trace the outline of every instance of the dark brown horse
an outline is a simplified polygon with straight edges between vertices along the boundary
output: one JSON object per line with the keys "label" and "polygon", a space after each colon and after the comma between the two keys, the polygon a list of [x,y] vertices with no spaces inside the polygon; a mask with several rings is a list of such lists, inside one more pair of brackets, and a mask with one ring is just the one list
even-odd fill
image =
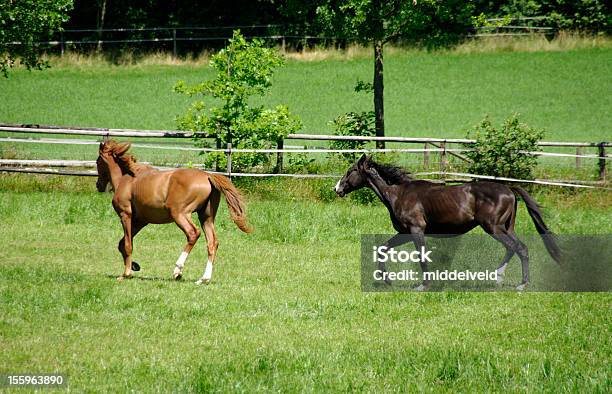
{"label": "dark brown horse", "polygon": [[[561,253],[553,235],[544,222],[538,205],[525,190],[519,187],[508,187],[500,183],[488,182],[475,182],[452,186],[445,186],[426,181],[413,179],[408,173],[397,167],[377,163],[364,155],[351,167],[335,187],[336,193],[341,197],[352,191],[365,187],[372,189],[390,212],[391,220],[395,229],[399,233],[388,241],[387,246],[391,248],[406,242],[404,234],[410,234],[418,251],[425,246],[425,236],[437,236],[462,235],[479,225],[506,248],[506,254],[497,270],[498,282],[503,281],[503,275],[509,261],[516,252],[522,262],[522,283],[516,288],[523,291],[529,280],[529,263],[527,246],[519,240],[514,231],[514,227],[517,209],[517,194],[525,201],[529,213],[549,253],[556,262],[560,263]],[[428,289],[429,283],[425,280],[418,290]],[[420,262],[423,272],[427,271],[427,262]]]}
{"label": "dark brown horse", "polygon": [[212,174],[196,169],[180,169],[165,171],[160,171],[150,166],[137,163],[134,157],[127,153],[131,145],[111,140],[100,143],[97,164],[98,177],[96,185],[98,191],[104,192],[110,182],[114,191],[112,204],[122,223],[124,235],[117,246],[124,259],[124,272],[118,279],[131,278],[133,269],[138,270],[138,265],[132,262],[133,237],[149,223],[158,224],[175,222],[187,237],[187,243],[176,263],[173,276],[176,280],[181,279],[183,266],[190,252],[202,233],[193,223],[191,215],[196,212],[205,234],[208,246],[208,260],[202,277],[195,283],[200,284],[210,282],[218,244],[214,222],[220,200],[221,192],[225,195],[232,219],[241,230],[247,233],[252,232],[247,223],[243,201],[239,193],[229,179],[222,175]]}

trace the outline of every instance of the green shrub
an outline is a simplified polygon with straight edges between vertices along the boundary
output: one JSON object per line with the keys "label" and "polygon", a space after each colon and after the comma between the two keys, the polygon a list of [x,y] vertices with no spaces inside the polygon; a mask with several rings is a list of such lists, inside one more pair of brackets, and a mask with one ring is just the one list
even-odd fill
{"label": "green shrub", "polygon": [[[375,116],[374,111],[363,111],[361,112],[350,112],[342,114],[330,122],[334,129],[334,135],[343,136],[375,136]],[[364,149],[367,143],[366,141],[358,141],[341,140],[330,143],[330,149]],[[373,91],[372,84],[361,81],[357,81],[354,90],[359,93],[360,92],[370,93]],[[357,160],[361,153],[342,153],[333,155],[342,158],[346,162],[351,164]]]}
{"label": "green shrub", "polygon": [[289,153],[284,155],[287,159],[287,165],[285,168],[286,171],[290,173],[317,173],[317,167],[315,163],[315,159],[305,153]]}
{"label": "green shrub", "polygon": [[537,163],[537,157],[525,152],[532,152],[540,150],[537,144],[543,137],[544,133],[543,129],[536,129],[520,122],[518,114],[512,114],[501,127],[497,128],[493,126],[490,120],[486,118],[466,134],[470,138],[474,138],[476,143],[467,147],[473,149],[465,154],[471,161],[468,171],[475,174],[522,179],[533,179],[532,172]]}
{"label": "green shrub", "polygon": [[335,201],[338,197],[334,189],[334,182],[327,180],[321,180],[316,184],[318,185],[317,192],[318,190],[317,196],[320,201],[325,202],[330,202]]}
{"label": "green shrub", "polygon": [[364,205],[371,205],[379,201],[377,196],[371,189],[367,188],[363,188],[352,192],[349,194],[349,198],[353,201],[359,204]]}

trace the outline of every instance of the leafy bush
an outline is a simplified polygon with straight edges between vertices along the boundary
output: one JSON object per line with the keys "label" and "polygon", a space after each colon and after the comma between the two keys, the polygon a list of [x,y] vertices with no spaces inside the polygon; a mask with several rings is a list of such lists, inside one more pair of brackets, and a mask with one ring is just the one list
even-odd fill
{"label": "leafy bush", "polygon": [[[334,129],[334,135],[343,136],[375,136],[375,116],[374,111],[363,111],[361,112],[349,112],[341,115],[330,122]],[[330,145],[331,149],[352,149],[356,150],[365,148],[367,141],[362,141],[341,140],[333,141]],[[357,81],[355,88],[355,92],[363,92],[370,93],[373,91],[372,84],[361,81]],[[335,155],[342,158],[347,162],[351,164],[357,160],[361,153],[343,153]]]}
{"label": "leafy bush", "polygon": [[371,189],[367,188],[363,188],[352,192],[349,196],[350,199],[355,202],[362,205],[371,205],[379,201],[377,196]]}
{"label": "leafy bush", "polygon": [[[175,85],[176,92],[191,96],[200,94],[222,101],[222,106],[212,107],[207,111],[204,102],[200,100],[193,103],[188,109],[185,115],[177,117],[178,129],[203,132],[194,137],[196,146],[205,147],[213,147],[204,138],[214,137],[222,147],[232,142],[232,147],[252,149],[265,148],[274,148],[279,140],[285,138],[287,134],[298,131],[302,126],[300,119],[289,112],[286,106],[280,105],[271,110],[249,105],[249,98],[254,95],[264,95],[271,86],[271,78],[275,68],[283,65],[283,59],[276,50],[264,47],[263,41],[259,40],[248,41],[236,30],[227,47],[211,57],[210,65],[217,71],[216,78],[188,88],[182,80]],[[271,159],[270,155],[259,153],[242,153],[232,155],[233,168],[244,169],[256,166],[270,164]],[[219,163],[220,167],[225,167],[225,153],[213,153],[207,155],[206,164]]]}
{"label": "leafy bush", "polygon": [[512,114],[500,128],[495,128],[487,117],[473,129],[468,132],[467,137],[476,139],[476,143],[467,147],[472,149],[465,154],[472,161],[469,167],[469,171],[474,174],[516,178],[521,179],[533,179],[532,171],[537,163],[537,157],[526,153],[540,150],[537,144],[543,137],[544,133],[543,129],[536,129],[520,122],[518,114]]}
{"label": "leafy bush", "polygon": [[[365,112],[349,112],[341,115],[332,121],[335,130],[334,135],[343,136],[371,136],[375,135],[374,124],[375,120],[373,111]],[[367,141],[340,140],[331,142],[330,146],[333,149],[364,149],[366,145]],[[341,153],[340,155],[347,161],[351,163],[357,160],[361,153]]]}
{"label": "leafy bush", "polygon": [[305,153],[291,153],[284,155],[288,160],[288,164],[286,167],[286,171],[293,173],[316,173],[318,169],[315,163],[315,159],[309,156]]}

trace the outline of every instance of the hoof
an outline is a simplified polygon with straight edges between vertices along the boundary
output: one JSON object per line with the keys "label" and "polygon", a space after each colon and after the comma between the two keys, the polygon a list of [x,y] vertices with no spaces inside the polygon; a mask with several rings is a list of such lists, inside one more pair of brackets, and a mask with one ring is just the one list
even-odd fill
{"label": "hoof", "polygon": [[174,273],[173,275],[173,279],[177,281],[180,281],[182,278],[182,272],[177,272],[179,273]]}
{"label": "hoof", "polygon": [[521,284],[517,286],[516,289],[518,291],[523,291],[525,289],[526,285],[527,284]]}
{"label": "hoof", "polygon": [[132,265],[131,267],[132,271],[140,271],[141,267],[140,266],[137,262],[133,261],[132,260]]}
{"label": "hoof", "polygon": [[429,288],[421,284],[422,285],[420,285],[414,289],[416,290],[414,291],[422,292],[427,290]]}
{"label": "hoof", "polygon": [[195,282],[196,286],[197,285],[205,284],[206,285],[210,284],[210,279],[200,279]]}
{"label": "hoof", "polygon": [[504,278],[499,276],[498,277],[496,280],[497,285],[500,286],[503,284],[504,280]]}
{"label": "hoof", "polygon": [[117,277],[117,281],[123,281],[125,279],[131,279],[132,277],[131,273],[130,275],[121,275]]}

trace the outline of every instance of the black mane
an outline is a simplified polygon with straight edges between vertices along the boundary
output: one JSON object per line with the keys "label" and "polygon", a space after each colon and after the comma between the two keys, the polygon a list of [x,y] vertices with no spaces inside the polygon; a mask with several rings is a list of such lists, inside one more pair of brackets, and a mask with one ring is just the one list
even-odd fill
{"label": "black mane", "polygon": [[399,184],[408,182],[414,179],[410,173],[400,167],[388,164],[377,163],[372,160],[368,161],[376,170],[385,181],[389,184]]}

